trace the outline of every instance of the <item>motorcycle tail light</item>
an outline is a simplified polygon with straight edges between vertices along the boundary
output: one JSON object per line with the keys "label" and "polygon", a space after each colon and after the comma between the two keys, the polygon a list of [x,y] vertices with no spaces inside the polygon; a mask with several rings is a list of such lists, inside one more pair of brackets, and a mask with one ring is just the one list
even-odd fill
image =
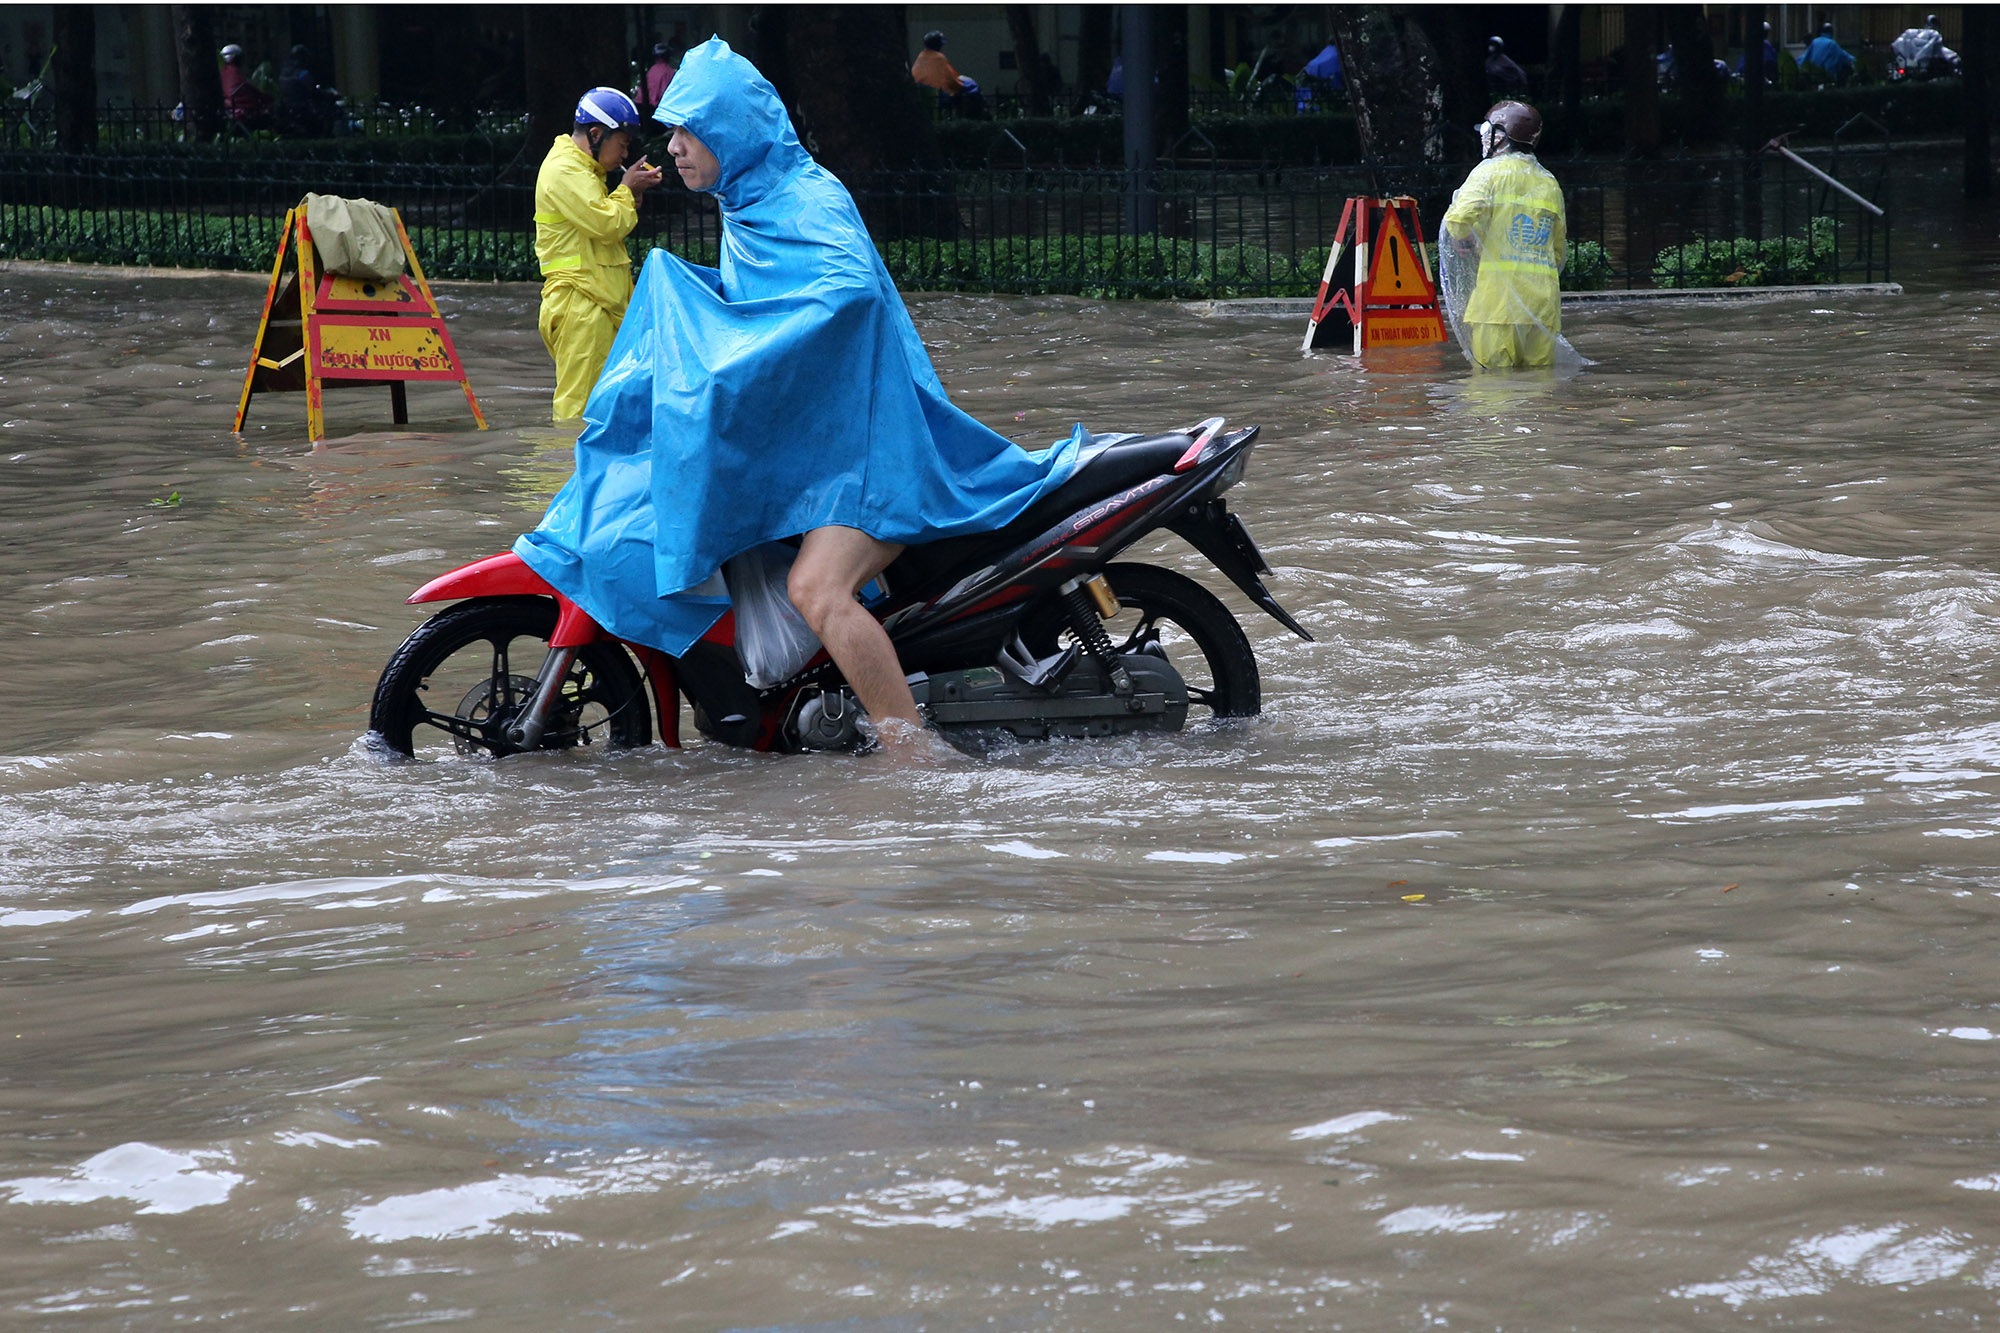
{"label": "motorcycle tail light", "polygon": [[1221,473],[1212,493],[1218,495],[1241,482],[1247,469],[1248,450],[1246,449],[1228,464]]}

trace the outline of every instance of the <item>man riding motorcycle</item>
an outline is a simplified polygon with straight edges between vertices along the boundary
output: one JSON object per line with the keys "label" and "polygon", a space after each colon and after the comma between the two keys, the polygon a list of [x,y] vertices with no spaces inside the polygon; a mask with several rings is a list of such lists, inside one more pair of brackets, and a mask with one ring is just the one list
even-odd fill
{"label": "man riding motorcycle", "polygon": [[887,632],[854,598],[907,545],[1000,528],[1071,474],[1083,434],[1031,455],[950,404],[847,190],[806,154],[773,87],[718,38],[689,51],[654,117],[675,131],[671,152],[684,184],[718,199],[723,229],[719,268],[704,268],[655,250],[587,408],[573,478],[515,552],[542,577],[618,636],[679,657],[720,617],[730,601],[716,573],[731,556],[800,537],[788,593],[855,690],[885,743],[912,739],[922,720]]}

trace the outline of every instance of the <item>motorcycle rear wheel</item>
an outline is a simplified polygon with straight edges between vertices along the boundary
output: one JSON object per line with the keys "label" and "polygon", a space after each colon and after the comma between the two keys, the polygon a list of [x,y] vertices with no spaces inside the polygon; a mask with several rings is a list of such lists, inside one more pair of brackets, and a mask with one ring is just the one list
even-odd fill
{"label": "motorcycle rear wheel", "polygon": [[[1246,635],[1227,606],[1204,586],[1176,572],[1141,564],[1111,564],[1103,575],[1120,605],[1119,613],[1103,624],[1117,654],[1146,652],[1171,662],[1187,684],[1190,709],[1204,708],[1215,718],[1254,716],[1261,711],[1261,693],[1258,666]],[[1037,655],[1049,655],[1075,638],[1062,607],[1052,604],[1030,612],[1022,625],[1025,641]]]}
{"label": "motorcycle rear wheel", "polygon": [[[424,758],[485,753],[497,757],[522,751],[505,733],[531,695],[557,619],[554,602],[544,597],[479,598],[444,610],[421,625],[389,660],[375,691],[370,720],[371,735],[396,755]],[[599,642],[579,648],[537,749],[560,750],[603,741],[614,747],[642,746],[652,740],[650,709],[639,674],[625,651],[615,643]]]}

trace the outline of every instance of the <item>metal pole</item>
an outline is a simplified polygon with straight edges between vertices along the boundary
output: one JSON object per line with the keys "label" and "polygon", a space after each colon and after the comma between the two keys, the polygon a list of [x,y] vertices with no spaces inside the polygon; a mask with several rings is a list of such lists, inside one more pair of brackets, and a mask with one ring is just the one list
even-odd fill
{"label": "metal pole", "polygon": [[1884,217],[1884,210],[1835,178],[1809,162],[1778,141],[1774,140],[1764,146],[1764,151],[1777,153],[1849,199],[1876,217]]}

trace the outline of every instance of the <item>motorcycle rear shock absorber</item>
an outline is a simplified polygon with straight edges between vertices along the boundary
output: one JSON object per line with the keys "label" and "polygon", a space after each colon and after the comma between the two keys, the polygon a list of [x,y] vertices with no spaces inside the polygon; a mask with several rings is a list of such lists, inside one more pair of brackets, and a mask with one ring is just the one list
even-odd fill
{"label": "motorcycle rear shock absorber", "polygon": [[1124,695],[1132,692],[1134,684],[1129,674],[1118,661],[1115,649],[1104,627],[1102,608],[1107,602],[1115,612],[1116,602],[1107,595],[1100,601],[1094,587],[1081,580],[1071,580],[1061,586],[1059,591],[1078,642],[1095,662],[1102,668],[1111,682],[1115,694]]}

